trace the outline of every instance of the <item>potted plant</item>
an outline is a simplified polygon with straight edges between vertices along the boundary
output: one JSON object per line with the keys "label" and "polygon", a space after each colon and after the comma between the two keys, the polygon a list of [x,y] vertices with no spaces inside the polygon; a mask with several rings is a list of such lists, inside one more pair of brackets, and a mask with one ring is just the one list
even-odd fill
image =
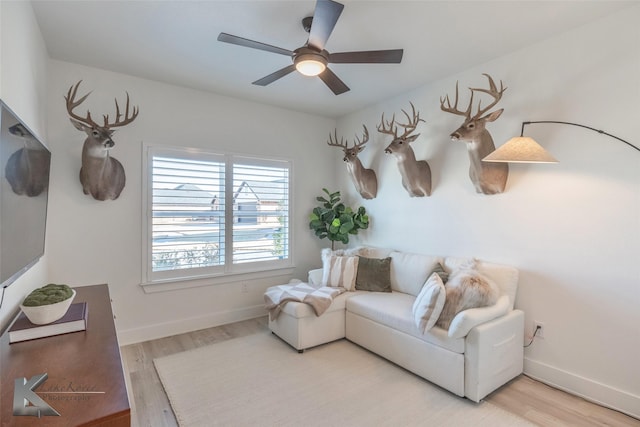
{"label": "potted plant", "polygon": [[355,211],[351,208],[344,205],[341,201],[340,192],[338,191],[331,193],[326,188],[322,188],[327,197],[320,196],[315,199],[323,205],[314,208],[310,216],[309,228],[314,230],[316,236],[321,239],[328,238],[331,242],[331,249],[334,250],[335,241],[339,241],[346,245],[349,241],[349,235],[356,235],[360,229],[367,229],[369,225],[369,220],[364,207],[360,207]]}

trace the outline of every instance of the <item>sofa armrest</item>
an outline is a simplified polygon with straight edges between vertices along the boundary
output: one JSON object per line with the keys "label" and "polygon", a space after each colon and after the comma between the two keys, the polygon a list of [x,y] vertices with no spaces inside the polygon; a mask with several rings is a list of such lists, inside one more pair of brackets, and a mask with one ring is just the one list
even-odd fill
{"label": "sofa armrest", "polygon": [[478,402],[488,394],[523,372],[523,363],[524,351],[523,347],[524,333],[524,313],[520,310],[512,310],[508,314],[471,329],[465,340],[465,396],[471,400]]}
{"label": "sofa armrest", "polygon": [[461,338],[466,336],[472,328],[497,318],[506,314],[510,311],[510,298],[506,295],[502,295],[495,304],[491,306],[467,309],[457,314],[452,321],[448,331],[448,336],[452,338]]}
{"label": "sofa armrest", "polygon": [[319,286],[322,284],[323,270],[322,268],[318,269],[314,269],[309,271],[308,274],[308,283],[313,286]]}

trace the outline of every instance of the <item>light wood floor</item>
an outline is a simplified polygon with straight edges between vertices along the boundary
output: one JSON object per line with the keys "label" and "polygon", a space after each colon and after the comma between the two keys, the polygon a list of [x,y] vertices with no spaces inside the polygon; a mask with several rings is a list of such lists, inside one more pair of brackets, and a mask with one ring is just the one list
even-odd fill
{"label": "light wood floor", "polygon": [[[170,337],[122,347],[122,354],[124,365],[130,376],[132,407],[132,426],[148,427],[177,426],[176,420],[161,383],[154,368],[153,359],[230,339],[267,331],[267,319],[264,317]],[[620,413],[591,403],[548,386],[525,376],[521,375],[490,395],[485,400],[510,412],[541,426],[640,426],[640,421]]]}

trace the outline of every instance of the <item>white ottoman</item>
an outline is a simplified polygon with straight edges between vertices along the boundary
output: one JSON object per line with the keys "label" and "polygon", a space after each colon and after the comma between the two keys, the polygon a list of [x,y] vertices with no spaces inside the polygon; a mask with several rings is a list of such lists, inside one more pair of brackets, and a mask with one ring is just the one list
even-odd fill
{"label": "white ottoman", "polygon": [[353,295],[360,293],[361,292],[345,292],[334,299],[330,307],[321,316],[317,316],[311,307],[305,303],[287,302],[283,307],[278,317],[274,320],[269,320],[269,327],[271,331],[301,353],[308,348],[343,338],[345,337],[345,305],[347,299]]}

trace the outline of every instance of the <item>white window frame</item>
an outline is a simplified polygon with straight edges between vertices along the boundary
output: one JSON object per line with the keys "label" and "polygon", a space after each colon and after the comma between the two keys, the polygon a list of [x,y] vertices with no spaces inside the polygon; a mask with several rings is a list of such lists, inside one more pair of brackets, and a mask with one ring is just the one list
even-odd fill
{"label": "white window frame", "polygon": [[[142,192],[142,259],[143,263],[141,284],[146,292],[152,292],[198,286],[210,285],[279,276],[286,276],[292,274],[294,269],[293,227],[292,223],[293,213],[293,160],[283,158],[255,156],[202,149],[143,144],[142,163],[143,173]],[[222,161],[225,163],[225,264],[220,266],[192,269],[179,269],[160,272],[152,272],[152,246],[153,160],[154,156],[172,157],[184,159]],[[233,264],[233,167],[236,163],[263,166],[288,167],[288,234],[288,259],[240,263]]]}

